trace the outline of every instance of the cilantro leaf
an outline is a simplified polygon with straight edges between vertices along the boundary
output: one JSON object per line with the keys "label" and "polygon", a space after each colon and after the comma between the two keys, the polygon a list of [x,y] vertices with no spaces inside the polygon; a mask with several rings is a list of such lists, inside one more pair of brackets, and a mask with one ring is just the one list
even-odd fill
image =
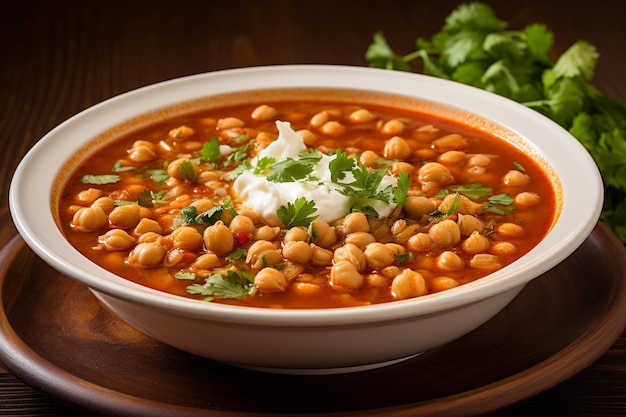
{"label": "cilantro leaf", "polygon": [[300,226],[301,227],[308,227],[310,223],[317,219],[318,215],[312,215],[318,210],[315,206],[315,202],[307,200],[305,197],[299,197],[292,203],[287,203],[287,206],[281,206],[277,211],[277,215],[284,225],[288,228]]}
{"label": "cilantro leaf", "polygon": [[205,161],[212,162],[220,160],[222,157],[220,150],[219,140],[218,137],[211,137],[208,141],[204,142],[203,146],[200,152],[201,159]]}
{"label": "cilantro leaf", "polygon": [[352,171],[356,164],[356,160],[354,158],[350,158],[341,148],[337,149],[335,158],[329,163],[329,169],[331,173],[331,181],[335,183],[339,183],[339,181],[344,180],[346,176],[346,172],[352,172]]}
{"label": "cilantro leaf", "polygon": [[115,183],[119,182],[121,178],[119,175],[109,174],[102,175],[86,175],[82,176],[79,180],[81,183],[88,184],[101,185]]}
{"label": "cilantro leaf", "polygon": [[397,188],[394,189],[393,193],[394,201],[399,204],[403,204],[406,200],[408,193],[409,188],[412,181],[411,178],[406,171],[401,171],[398,175],[398,179]]}
{"label": "cilantro leaf", "polygon": [[274,182],[293,182],[304,179],[313,171],[316,161],[314,162],[308,159],[302,159],[296,160],[292,158],[287,158],[285,160],[273,163],[270,168],[272,172],[267,177],[268,180]]}
{"label": "cilantro leaf", "polygon": [[187,293],[192,294],[211,296],[217,296],[221,298],[235,298],[240,299],[252,294],[255,288],[253,284],[254,278],[252,274],[242,271],[226,270],[225,275],[217,273],[212,274],[207,277],[204,284],[193,284],[187,287]]}
{"label": "cilantro leaf", "polygon": [[185,160],[177,167],[177,171],[182,173],[189,181],[195,181],[197,174],[192,163],[190,161],[186,160]]}
{"label": "cilantro leaf", "polygon": [[462,185],[452,186],[448,188],[455,192],[462,194],[471,199],[478,199],[489,195],[493,190],[492,188],[484,185],[480,183],[475,182],[468,185]]}

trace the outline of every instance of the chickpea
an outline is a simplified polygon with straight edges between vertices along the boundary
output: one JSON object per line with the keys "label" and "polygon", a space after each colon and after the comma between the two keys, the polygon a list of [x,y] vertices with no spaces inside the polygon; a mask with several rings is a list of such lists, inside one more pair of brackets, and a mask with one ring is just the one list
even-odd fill
{"label": "chickpea", "polygon": [[203,243],[203,236],[195,228],[188,226],[183,226],[174,230],[171,235],[173,244],[174,247],[185,250],[193,250],[199,248]]}
{"label": "chickpea", "polygon": [[146,162],[154,160],[158,156],[155,145],[153,143],[146,141],[136,141],[128,151],[129,159],[135,162]]}
{"label": "chickpea", "polygon": [[391,119],[383,124],[380,130],[382,134],[389,135],[399,135],[405,130],[406,126],[402,120],[398,119]]}
{"label": "chickpea", "polygon": [[353,123],[366,123],[374,120],[378,117],[367,109],[357,109],[348,116],[348,119]]}
{"label": "chickpea", "polygon": [[483,235],[475,231],[461,243],[461,248],[465,253],[472,254],[482,253],[487,252],[490,246],[491,242],[487,237]]}
{"label": "chickpea", "polygon": [[456,246],[460,241],[460,229],[456,222],[450,219],[447,219],[440,222],[433,224],[428,232],[428,234],[434,243],[438,246],[443,248]]}
{"label": "chickpea", "polygon": [[255,230],[254,235],[254,240],[266,240],[270,241],[276,239],[280,235],[281,231],[280,227],[276,226],[264,225]]}
{"label": "chickpea", "polygon": [[206,250],[221,255],[225,255],[231,252],[234,248],[234,237],[232,233],[222,221],[219,221],[214,224],[206,228],[203,234],[203,238]]}
{"label": "chickpea", "polygon": [[107,218],[106,214],[102,208],[98,206],[92,207],[83,207],[79,209],[74,213],[71,225],[74,230],[87,232],[97,230],[103,228],[107,223]]}
{"label": "chickpea", "polygon": [[460,271],[464,269],[465,265],[464,261],[455,253],[451,251],[445,251],[437,256],[435,263],[436,267],[441,270],[449,272]]}
{"label": "chickpea", "polygon": [[167,251],[162,262],[163,266],[167,267],[171,267],[176,265],[182,261],[184,257],[183,249],[178,248],[172,248]]}
{"label": "chickpea", "polygon": [[137,243],[158,242],[163,238],[160,234],[153,232],[147,232],[142,234],[137,238]]}
{"label": "chickpea", "polygon": [[408,223],[405,219],[397,219],[391,227],[391,233],[393,237],[395,242],[404,243],[412,236],[416,234],[419,230],[421,226],[418,224],[412,224]]}
{"label": "chickpea", "polygon": [[313,244],[311,246],[313,252],[312,257],[310,261],[311,264],[317,266],[327,266],[331,264],[333,259],[334,253],[329,250]]}
{"label": "chickpea", "polygon": [[401,273],[394,278],[391,285],[391,292],[393,297],[400,300],[421,296],[427,294],[427,289],[425,281],[422,275],[416,271],[408,269],[404,269]]}
{"label": "chickpea", "polygon": [[127,260],[132,265],[144,267],[153,267],[158,265],[163,261],[165,254],[164,248],[157,242],[147,242],[143,243],[139,243],[130,253]]}
{"label": "chickpea", "polygon": [[282,256],[289,261],[304,264],[308,263],[311,259],[313,255],[313,250],[309,244],[304,241],[289,241],[284,244],[282,251]]}
{"label": "chickpea", "polygon": [[359,164],[363,166],[370,167],[374,167],[379,157],[376,153],[376,152],[370,150],[366,150],[361,153],[361,154],[359,158]]}
{"label": "chickpea", "polygon": [[285,277],[281,272],[274,268],[269,267],[265,267],[256,274],[254,278],[254,284],[261,293],[277,293],[284,292],[288,285],[287,279]]}
{"label": "chickpea", "polygon": [[376,238],[369,233],[363,232],[355,232],[348,234],[345,238],[343,242],[352,244],[358,247],[359,249],[364,250],[367,245],[371,243],[376,242]]}
{"label": "chickpea", "polygon": [[209,183],[222,180],[224,177],[223,173],[220,171],[215,170],[212,170],[208,171],[203,171],[198,173],[197,179],[196,179],[198,183],[205,184],[209,184]]}
{"label": "chickpea", "polygon": [[410,146],[407,141],[397,135],[386,141],[383,151],[383,156],[388,159],[406,160],[411,156],[413,152]]}
{"label": "chickpea", "polygon": [[308,147],[312,147],[317,143],[318,137],[315,133],[307,129],[303,129],[296,132],[302,137],[304,144],[308,146]]}
{"label": "chickpea", "polygon": [[437,207],[435,202],[427,197],[417,196],[408,196],[405,201],[403,207],[404,213],[409,217],[413,219],[420,220],[423,216],[434,212]]}
{"label": "chickpea", "polygon": [[265,266],[270,265],[277,265],[283,262],[282,254],[272,242],[259,240],[253,243],[248,250],[246,257],[246,263],[250,265],[252,269],[260,269]]}
{"label": "chickpea", "polygon": [[229,228],[233,234],[243,231],[249,234],[254,234],[255,228],[253,221],[248,217],[240,214],[233,217],[229,225]]}
{"label": "chickpea", "polygon": [[195,133],[193,129],[189,127],[185,126],[180,126],[180,127],[173,129],[169,131],[169,137],[173,139],[185,138],[191,136]]}
{"label": "chickpea", "polygon": [[337,237],[336,228],[322,221],[316,220],[311,223],[309,232],[312,237],[312,241],[317,244],[323,247],[329,247],[333,245],[337,242]]}
{"label": "chickpea", "polygon": [[505,185],[510,186],[516,187],[526,185],[530,181],[530,177],[526,174],[520,171],[516,170],[511,170],[506,173],[502,179],[502,181]]}
{"label": "chickpea", "polygon": [[499,257],[497,255],[489,254],[475,254],[470,261],[470,267],[478,269],[495,270],[501,268]]}
{"label": "chickpea", "polygon": [[160,234],[164,233],[163,229],[159,223],[155,220],[147,218],[141,218],[136,226],[133,231],[133,234],[137,236],[144,234],[148,232],[154,232]]}
{"label": "chickpea", "polygon": [[474,167],[472,166],[481,167],[485,167],[489,165],[491,161],[491,159],[488,155],[482,154],[475,154],[470,157],[467,162],[467,166]]}
{"label": "chickpea", "polygon": [[206,253],[197,257],[192,265],[196,268],[209,270],[220,266],[222,262],[219,257],[215,254],[211,253]]}
{"label": "chickpea", "polygon": [[413,252],[427,252],[431,249],[433,242],[430,236],[426,233],[417,233],[409,238],[406,243],[408,249]]}
{"label": "chickpea", "polygon": [[367,264],[366,258],[364,252],[356,246],[348,243],[334,250],[333,262],[337,263],[343,261],[347,261],[351,263],[356,267],[359,272],[363,272],[366,268]]}
{"label": "chickpea", "polygon": [[454,165],[466,159],[466,153],[462,151],[452,150],[442,153],[437,159],[437,161],[443,164]]}
{"label": "chickpea", "polygon": [[453,206],[454,208],[454,213],[474,215],[481,212],[483,208],[482,204],[476,203],[471,200],[467,197],[463,195],[459,194],[448,194],[443,200],[439,206],[438,210],[443,213],[448,213]]}
{"label": "chickpea", "polygon": [[284,237],[284,242],[297,241],[307,241],[309,237],[308,233],[307,232],[304,228],[298,227],[291,227],[286,233]]}
{"label": "chickpea", "polygon": [[365,258],[368,266],[372,268],[383,268],[391,265],[396,261],[395,255],[392,249],[388,246],[383,243],[378,242],[374,242],[367,245],[364,251]]}
{"label": "chickpea", "polygon": [[352,233],[359,232],[369,232],[369,224],[367,218],[363,213],[358,212],[354,212],[347,215],[344,219],[342,225],[342,230],[345,235]]}
{"label": "chickpea", "polygon": [[517,251],[517,246],[510,242],[503,241],[501,242],[497,242],[492,245],[490,252],[495,255],[502,255],[502,256],[515,254]]}
{"label": "chickpea", "polygon": [[195,207],[198,213],[203,213],[208,211],[214,208],[214,204],[210,199],[206,198],[202,198],[192,202],[190,205]]}
{"label": "chickpea", "polygon": [[325,124],[330,119],[327,111],[322,111],[312,116],[312,117],[309,123],[311,127],[318,128]]}
{"label": "chickpea", "polygon": [[277,116],[278,112],[275,108],[265,104],[263,104],[254,109],[251,116],[254,120],[265,121],[271,120]]}
{"label": "chickpea", "polygon": [[130,204],[116,207],[109,215],[109,222],[112,228],[113,227],[125,229],[131,228],[137,226],[141,218],[141,206],[134,204]]}
{"label": "chickpea", "polygon": [[430,290],[434,292],[438,292],[453,288],[458,286],[461,284],[455,279],[450,277],[444,276],[441,276],[433,278],[429,281],[429,286]]}
{"label": "chickpea", "polygon": [[104,196],[106,197],[101,197],[94,201],[91,205],[93,207],[97,206],[101,207],[104,211],[105,213],[109,213],[116,207],[115,202],[112,198],[108,197]]}
{"label": "chickpea", "polygon": [[468,144],[466,138],[458,134],[454,133],[453,134],[449,134],[439,138],[433,141],[431,145],[434,150],[438,151],[443,152],[451,150],[460,150],[466,148]]}
{"label": "chickpea", "polygon": [[390,281],[390,278],[382,274],[378,273],[373,273],[365,275],[365,281],[368,286],[376,288],[384,288],[388,286]]}
{"label": "chickpea", "polygon": [[120,229],[113,229],[106,232],[105,234],[98,237],[98,242],[106,249],[110,251],[119,251],[128,249],[132,247],[135,243],[135,238],[131,236],[126,232]]}
{"label": "chickpea", "polygon": [[395,265],[391,265],[381,269],[380,271],[382,275],[388,278],[393,278],[400,274],[403,270],[401,268]]}
{"label": "chickpea", "polygon": [[513,238],[522,236],[524,234],[524,230],[522,226],[514,223],[502,223],[496,227],[496,231],[499,236],[509,238]]}
{"label": "chickpea", "polygon": [[299,296],[310,297],[316,296],[320,294],[322,290],[320,286],[314,283],[308,282],[295,282],[291,284],[290,288],[293,292]]}
{"label": "chickpea", "polygon": [[[170,163],[167,168],[168,175],[173,178],[182,181],[188,180],[192,182],[196,180],[200,170],[197,164],[193,163],[189,159],[185,158],[180,158]],[[190,168],[188,172],[182,168],[184,166]]]}
{"label": "chickpea", "polygon": [[426,185],[432,184],[439,185],[445,185],[453,183],[455,180],[453,176],[449,170],[443,165],[437,162],[428,162],[421,167],[418,172],[418,177],[421,182]]}
{"label": "chickpea", "polygon": [[330,286],[349,289],[357,289],[361,287],[365,280],[364,276],[360,273],[355,265],[348,261],[344,260],[336,263],[332,266],[330,274]]}
{"label": "chickpea", "polygon": [[346,127],[338,121],[329,121],[325,123],[320,127],[320,132],[328,136],[337,136],[342,134],[346,131]]}
{"label": "chickpea", "polygon": [[391,168],[391,172],[395,175],[399,175],[399,173],[403,171],[410,175],[411,174],[415,171],[415,166],[410,163],[401,161],[393,163],[393,164]]}
{"label": "chickpea", "polygon": [[228,117],[220,119],[217,122],[217,128],[221,130],[231,129],[236,128],[240,128],[245,126],[245,122],[242,120],[235,117]]}
{"label": "chickpea", "polygon": [[465,214],[459,214],[458,216],[457,223],[460,230],[461,236],[466,237],[470,236],[474,232],[482,233],[484,230],[484,226],[482,222],[476,217],[471,215]]}
{"label": "chickpea", "polygon": [[535,193],[531,192],[521,192],[514,197],[514,202],[515,206],[520,207],[531,207],[536,205],[540,203],[541,199],[539,195]]}
{"label": "chickpea", "polygon": [[103,196],[104,192],[101,190],[93,188],[89,188],[86,190],[84,190],[78,193],[76,198],[78,202],[84,205],[91,205],[99,198]]}

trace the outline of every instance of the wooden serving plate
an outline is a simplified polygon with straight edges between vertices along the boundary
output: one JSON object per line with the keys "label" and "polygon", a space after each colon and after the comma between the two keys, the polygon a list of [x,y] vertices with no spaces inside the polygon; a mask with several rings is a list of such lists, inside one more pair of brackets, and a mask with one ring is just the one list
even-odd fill
{"label": "wooden serving plate", "polygon": [[281,413],[312,416],[331,413],[335,416],[410,416],[441,413],[448,415],[475,415],[497,410],[541,392],[569,378],[595,361],[616,341],[626,325],[626,249],[605,225],[599,223],[592,234],[574,254],[552,270],[530,283],[511,304],[486,324],[462,338],[399,364],[359,373],[321,376],[301,376],[266,374],[233,367],[182,352],[151,339],[118,319],[83,286],[51,269],[16,237],[0,252],[0,361],[21,380],[56,400],[92,415],[158,416],[267,416]]}

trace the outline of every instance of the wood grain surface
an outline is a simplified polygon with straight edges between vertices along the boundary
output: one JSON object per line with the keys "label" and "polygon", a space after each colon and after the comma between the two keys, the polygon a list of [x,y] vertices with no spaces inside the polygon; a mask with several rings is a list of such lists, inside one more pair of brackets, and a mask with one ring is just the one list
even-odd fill
{"label": "wood grain surface", "polygon": [[[54,1],[0,1],[0,151],[0,246],[6,245],[16,233],[7,208],[11,176],[20,159],[45,133],[75,114],[101,101],[136,88],[176,77],[235,67],[278,64],[331,64],[366,65],[365,52],[374,32],[381,30],[398,53],[411,52],[417,37],[429,37],[440,29],[446,16],[462,1],[443,0],[383,1],[353,0],[177,1],[112,0],[105,2]],[[619,0],[596,1],[582,0],[529,0],[513,2],[486,1],[513,30],[537,22],[546,24],[555,34],[555,50],[561,52],[579,38],[595,44],[601,55],[593,84],[612,96],[626,100],[626,28]],[[622,335],[598,360],[564,382],[495,413],[504,416],[571,416],[626,415],[626,333]],[[51,400],[0,366],[0,415],[29,416],[78,415],[70,406]]]}

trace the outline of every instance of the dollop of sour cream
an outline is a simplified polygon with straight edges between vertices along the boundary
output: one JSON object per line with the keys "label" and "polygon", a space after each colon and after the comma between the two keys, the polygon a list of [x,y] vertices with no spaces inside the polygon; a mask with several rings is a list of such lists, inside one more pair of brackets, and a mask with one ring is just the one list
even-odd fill
{"label": "dollop of sour cream", "polygon": [[[233,184],[233,190],[242,201],[243,206],[254,211],[260,215],[267,224],[280,226],[282,222],[277,215],[277,210],[281,207],[293,202],[301,196],[315,203],[317,219],[329,223],[346,216],[354,203],[354,199],[339,193],[340,187],[331,181],[331,173],[329,165],[336,155],[330,156],[323,154],[310,175],[314,180],[300,180],[293,182],[279,182],[269,181],[264,174],[254,174],[254,168],[259,160],[265,157],[271,157],[278,162],[290,158],[298,161],[301,152],[307,149],[302,137],[292,129],[288,122],[276,121],[279,134],[278,138],[251,160],[252,169],[246,170],[237,177]],[[397,204],[376,200],[367,200],[367,204],[378,212],[379,217],[388,217]],[[390,185],[396,186],[397,178],[386,174],[377,190],[381,190]],[[344,182],[349,182],[355,179],[347,172]]]}

